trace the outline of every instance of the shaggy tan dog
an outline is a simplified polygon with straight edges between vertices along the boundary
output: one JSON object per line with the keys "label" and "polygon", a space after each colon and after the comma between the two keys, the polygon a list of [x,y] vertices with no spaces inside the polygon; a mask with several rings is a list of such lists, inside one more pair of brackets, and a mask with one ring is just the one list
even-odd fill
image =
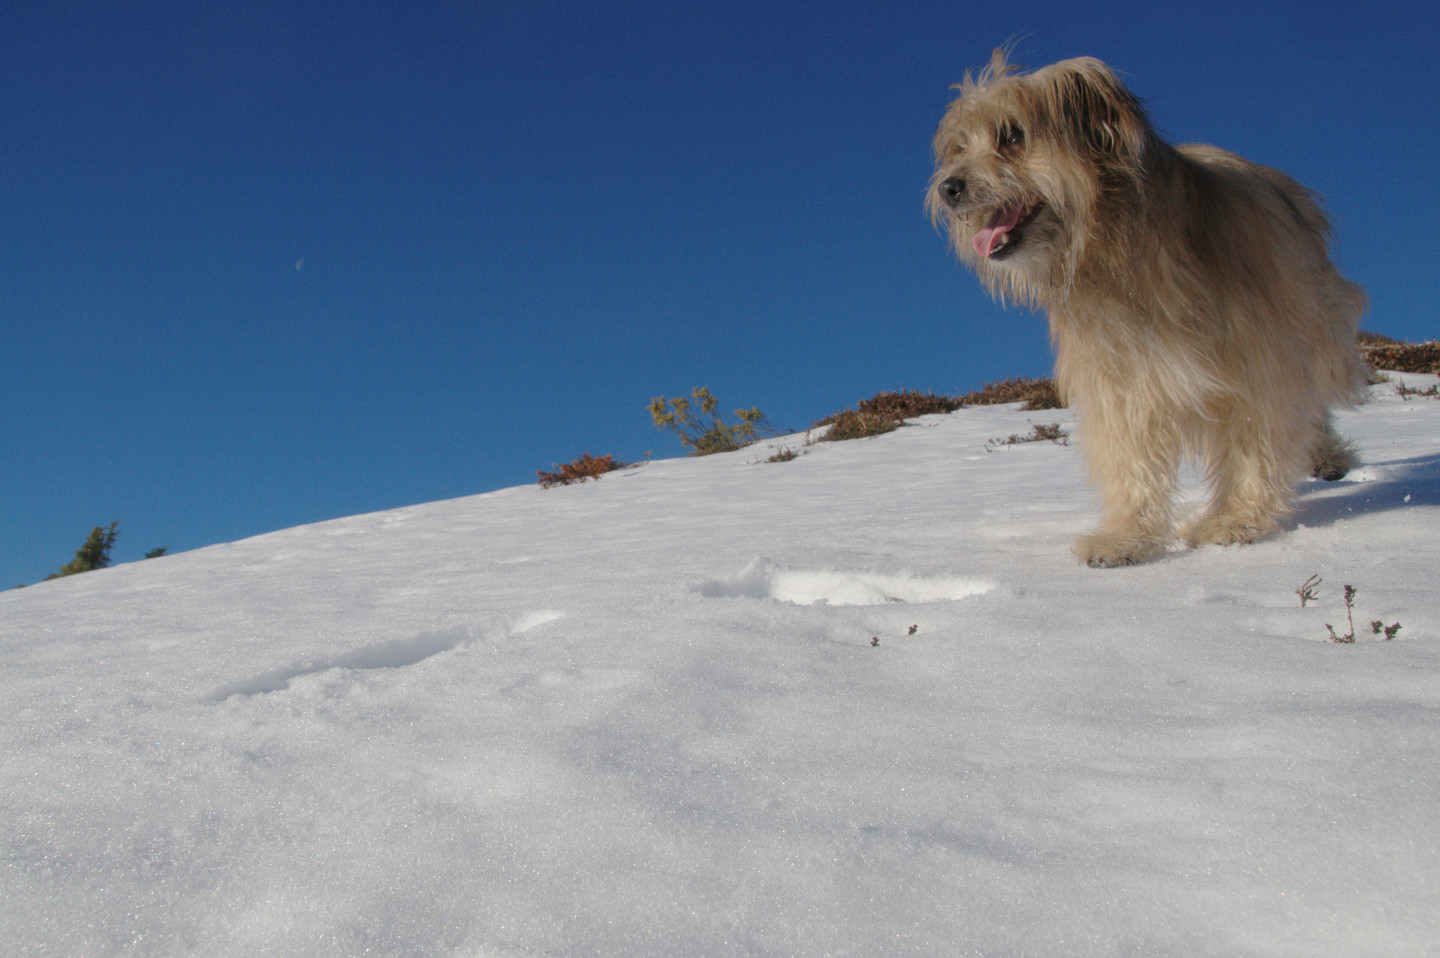
{"label": "shaggy tan dog", "polygon": [[1188,544],[1247,542],[1274,530],[1291,509],[1295,482],[1308,470],[1335,480],[1354,464],[1351,449],[1332,429],[1328,407],[1355,401],[1366,377],[1354,342],[1366,294],[1339,273],[1327,255],[1328,223],[1313,194],[1284,174],[1207,145],[1170,146],[1158,137],[1136,99],[1101,61],[1080,57],[1020,76],[999,49],[979,77],[966,76],[933,141],[937,167],[926,202],[933,219],[946,225],[961,260],[973,268],[992,294],[1046,311],[1056,354],[1056,384],[1076,412],[1086,465],[1104,503],[1101,526],[1076,541],[1075,554],[1094,567],[1143,562],[1166,549],[1175,534],[1174,496],[1179,463],[1188,456],[1202,465],[1213,494],[1207,509],[1180,531]]}

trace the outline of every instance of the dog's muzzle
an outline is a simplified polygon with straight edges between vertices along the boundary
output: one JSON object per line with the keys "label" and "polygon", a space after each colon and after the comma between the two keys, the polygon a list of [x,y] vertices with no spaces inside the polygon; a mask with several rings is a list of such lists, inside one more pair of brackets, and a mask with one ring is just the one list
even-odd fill
{"label": "dog's muzzle", "polygon": [[943,202],[952,210],[958,211],[965,205],[966,183],[962,177],[952,176],[943,181],[939,184],[938,191]]}

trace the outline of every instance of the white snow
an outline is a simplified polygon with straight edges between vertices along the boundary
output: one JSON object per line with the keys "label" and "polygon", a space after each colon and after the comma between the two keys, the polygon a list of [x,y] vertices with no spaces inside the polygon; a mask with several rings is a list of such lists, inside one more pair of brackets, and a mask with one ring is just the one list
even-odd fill
{"label": "white snow", "polygon": [[[1288,529],[1253,546],[1177,551],[1150,565],[1105,571],[1077,566],[1068,544],[1096,518],[1073,444],[985,445],[1069,413],[969,407],[874,439],[816,445],[791,463],[760,463],[769,450],[655,462],[576,487],[522,488],[328,522],[0,593],[0,955],[1064,955],[1436,955],[1440,939],[1440,402],[1374,387],[1371,402],[1338,418],[1368,464],[1340,484],[1307,483]],[[1356,644],[1330,643],[1326,623],[1346,632],[1343,585],[1355,585]],[[1320,574],[1319,597],[1302,608],[1296,588]],[[1394,642],[1370,632],[1371,620],[1403,625]]]}

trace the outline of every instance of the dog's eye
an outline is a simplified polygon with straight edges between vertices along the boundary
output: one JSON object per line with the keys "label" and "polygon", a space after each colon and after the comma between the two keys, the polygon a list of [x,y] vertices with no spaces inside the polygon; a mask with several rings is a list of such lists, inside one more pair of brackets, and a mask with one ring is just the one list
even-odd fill
{"label": "dog's eye", "polygon": [[1007,124],[999,129],[997,136],[997,143],[1001,148],[1012,149],[1024,145],[1024,132],[1020,127]]}

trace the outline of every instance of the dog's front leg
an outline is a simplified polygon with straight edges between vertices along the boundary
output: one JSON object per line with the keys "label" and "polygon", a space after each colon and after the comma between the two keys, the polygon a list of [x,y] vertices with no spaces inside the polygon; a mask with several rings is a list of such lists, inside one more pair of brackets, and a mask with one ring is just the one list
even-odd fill
{"label": "dog's front leg", "polygon": [[1150,417],[1139,418],[1114,410],[1083,413],[1080,422],[1081,445],[1092,481],[1102,498],[1103,517],[1099,528],[1077,538],[1073,549],[1077,557],[1092,567],[1122,566],[1149,560],[1166,549],[1173,531],[1173,499],[1180,448],[1178,438],[1164,422]]}

